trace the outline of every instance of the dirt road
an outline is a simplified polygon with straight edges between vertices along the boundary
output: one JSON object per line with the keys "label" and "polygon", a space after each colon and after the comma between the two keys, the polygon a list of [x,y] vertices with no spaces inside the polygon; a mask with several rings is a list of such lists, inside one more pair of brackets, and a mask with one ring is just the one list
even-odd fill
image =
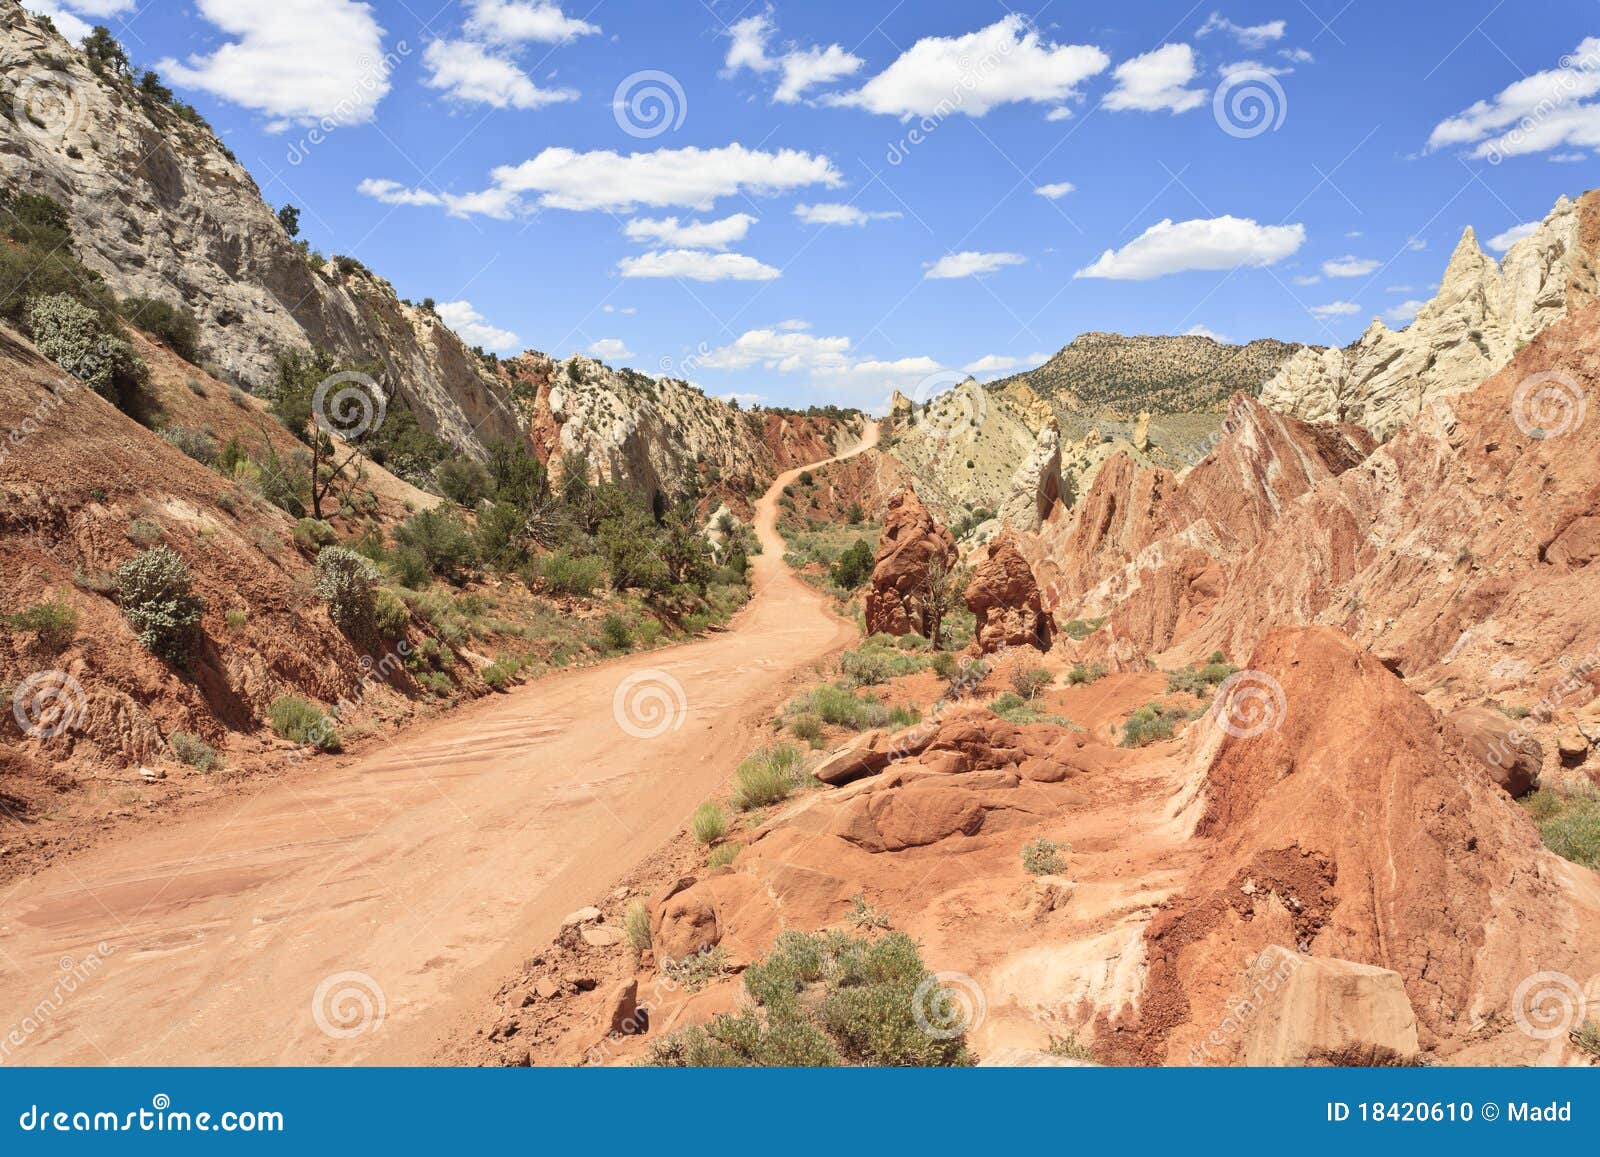
{"label": "dirt road", "polygon": [[50,865],[0,902],[0,1064],[227,1064],[420,1063],[465,1008],[474,1008],[529,950],[554,934],[563,915],[599,897],[634,863],[670,837],[763,736],[767,719],[812,664],[851,639],[854,631],[784,567],[776,523],[778,495],[800,470],[780,477],[757,505],[756,526],[765,552],[753,561],[754,598],[728,632],[697,642],[560,674],[474,704],[447,719],[402,733],[394,744],[327,774],[279,781],[157,831],[140,833]]}

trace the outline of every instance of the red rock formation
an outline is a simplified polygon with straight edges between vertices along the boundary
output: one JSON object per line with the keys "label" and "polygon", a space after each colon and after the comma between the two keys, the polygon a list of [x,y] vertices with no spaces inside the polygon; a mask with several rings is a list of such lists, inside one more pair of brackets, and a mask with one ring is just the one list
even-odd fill
{"label": "red rock formation", "polygon": [[909,485],[888,503],[869,591],[864,605],[867,634],[881,633],[903,635],[914,632],[928,637],[931,633],[929,586],[930,571],[954,566],[957,548],[949,531],[938,524]]}
{"label": "red rock formation", "polygon": [[1399,972],[1417,1018],[1421,1047],[1454,1056],[1468,1038],[1502,1063],[1535,1060],[1546,1044],[1516,1030],[1511,1001],[1522,980],[1541,969],[1586,977],[1600,954],[1600,911],[1593,892],[1564,885],[1572,868],[1544,849],[1532,823],[1426,703],[1372,656],[1335,629],[1277,630],[1250,658],[1251,677],[1264,687],[1276,680],[1285,709],[1259,734],[1216,732],[1197,750],[1190,815],[1199,816],[1195,835],[1210,842],[1207,858],[1181,897],[1152,922],[1144,937],[1150,972],[1137,1011],[1114,1039],[1133,1043],[1129,1058],[1152,1062],[1224,1063],[1238,1056],[1239,1032],[1214,1033],[1229,1017],[1243,979],[1241,964],[1274,945]]}
{"label": "red rock formation", "polygon": [[1040,592],[1028,563],[1019,551],[1013,533],[1007,528],[984,549],[985,553],[964,593],[965,604],[976,616],[975,643],[981,652],[990,653],[1003,647],[1030,645],[1048,652],[1054,636],[1054,621],[1042,608]]}

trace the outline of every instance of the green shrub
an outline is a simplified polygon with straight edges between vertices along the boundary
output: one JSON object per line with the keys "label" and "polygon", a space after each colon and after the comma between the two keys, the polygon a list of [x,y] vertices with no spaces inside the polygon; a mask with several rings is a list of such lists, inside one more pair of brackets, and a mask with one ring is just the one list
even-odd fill
{"label": "green shrub", "polygon": [[1060,852],[1071,848],[1056,843],[1044,837],[1040,837],[1024,846],[1021,851],[1021,858],[1024,869],[1030,874],[1035,876],[1059,874],[1066,868]]}
{"label": "green shrub", "polygon": [[389,588],[380,588],[375,592],[373,607],[373,625],[380,638],[387,640],[398,640],[405,637],[411,622],[410,611],[402,598]]}
{"label": "green shrub", "polygon": [[224,612],[224,621],[228,628],[235,631],[243,629],[248,621],[248,612],[242,609],[229,609]]}
{"label": "green shrub", "polygon": [[1237,669],[1225,662],[1216,661],[1214,656],[1212,661],[1204,665],[1175,671],[1167,672],[1167,688],[1169,692],[1188,692],[1200,698],[1209,698],[1214,688],[1234,673]]}
{"label": "green shrub", "polygon": [[1533,818],[1545,845],[1552,851],[1566,859],[1591,868],[1600,869],[1600,794],[1591,789],[1587,791],[1573,791],[1554,788],[1544,788],[1524,798],[1521,802]]}
{"label": "green shrub", "polygon": [[616,651],[626,650],[633,642],[632,633],[627,620],[617,612],[610,612],[603,618],[601,626],[602,636],[608,649]]}
{"label": "green shrub", "polygon": [[34,632],[40,649],[53,654],[65,649],[75,639],[78,623],[78,612],[63,600],[52,598],[3,619],[12,630]]}
{"label": "green shrub", "polygon": [[186,309],[161,300],[145,297],[132,297],[121,300],[119,311],[126,321],[158,339],[181,358],[192,363],[199,361],[199,326],[193,314]]}
{"label": "green shrub", "polygon": [[738,857],[742,849],[738,843],[726,843],[712,848],[707,858],[707,867],[713,869],[731,865]]}
{"label": "green shrub", "polygon": [[218,451],[216,441],[206,430],[169,426],[160,431],[160,437],[167,443],[194,460],[209,467],[215,464]]}
{"label": "green shrub", "polygon": [[180,761],[201,771],[212,771],[220,762],[217,752],[200,738],[186,732],[178,732],[169,737],[168,743],[173,753]]}
{"label": "green shrub", "polygon": [[297,696],[285,695],[273,700],[268,709],[268,722],[274,734],[293,743],[316,747],[328,752],[338,752],[342,747],[332,719],[313,704]]}
{"label": "green shrub", "polygon": [[787,744],[759,748],[742,762],[736,772],[734,787],[730,797],[733,806],[742,811],[776,804],[788,798],[800,785],[802,777],[802,760],[799,750]]}
{"label": "green shrub", "polygon": [[293,528],[292,539],[297,546],[306,551],[315,551],[321,548],[330,546],[337,542],[337,535],[332,525],[326,521],[305,517],[297,520]]}
{"label": "green shrub", "polygon": [[727,817],[723,810],[713,802],[707,801],[699,806],[691,818],[691,829],[697,841],[701,844],[707,846],[714,844],[723,838],[727,830]]}
{"label": "green shrub", "polygon": [[650,949],[653,942],[650,913],[644,900],[634,900],[625,912],[623,924],[625,934],[630,945],[636,953],[642,953]]}
{"label": "green shrub", "polygon": [[858,539],[842,553],[831,569],[830,576],[835,585],[846,591],[852,591],[861,587],[871,576],[875,562],[875,550],[865,539]]}
{"label": "green shrub", "polygon": [[873,928],[886,930],[890,928],[890,921],[887,915],[869,904],[863,894],[858,894],[852,898],[852,906],[846,917],[849,923],[858,928]]}
{"label": "green shrub", "polygon": [[887,726],[907,726],[918,721],[915,710],[903,707],[889,708],[869,695],[860,695],[839,685],[825,684],[792,700],[784,713],[789,717],[801,714],[815,715],[826,723],[858,731]]}
{"label": "green shrub", "polygon": [[355,638],[367,639],[373,635],[376,609],[375,589],[381,577],[377,568],[370,560],[350,549],[340,546],[326,546],[317,553],[313,591],[327,605],[330,618],[339,628]]}
{"label": "green shrub", "polygon": [[30,298],[26,312],[26,326],[40,352],[125,412],[133,412],[148,380],[148,370],[126,340],[116,334],[96,312],[72,296],[62,293]]}
{"label": "green shrub", "polygon": [[163,532],[159,524],[147,519],[136,517],[130,521],[126,534],[130,541],[141,547],[149,547],[162,540]]}
{"label": "green shrub", "polygon": [[546,592],[584,598],[591,597],[602,581],[604,573],[603,563],[595,557],[575,557],[563,550],[537,561],[535,571]]}
{"label": "green shrub", "polygon": [[513,661],[498,660],[483,667],[479,673],[484,682],[493,690],[503,692],[517,672],[519,665]]}
{"label": "green shrub", "polygon": [[476,553],[472,537],[465,525],[454,512],[441,507],[415,513],[394,530],[396,542],[419,553],[431,574],[453,581],[476,562]]}
{"label": "green shrub", "polygon": [[146,648],[164,659],[179,660],[187,657],[204,609],[204,599],[192,593],[193,576],[181,557],[166,547],[155,547],[141,552],[119,568],[116,575],[119,600],[125,616]]}
{"label": "green shrub", "polygon": [[743,985],[758,1008],[723,1014],[705,1024],[671,1034],[650,1046],[647,1063],[663,1066],[817,1066],[826,1065],[931,1066],[972,1065],[973,1058],[965,1045],[966,1013],[923,964],[914,941],[899,931],[871,941],[841,932],[809,934],[789,930],[779,936],[769,957],[746,968]]}
{"label": "green shrub", "polygon": [[434,473],[440,494],[465,507],[473,508],[489,494],[493,486],[493,480],[486,468],[471,458],[453,457],[441,463]]}
{"label": "green shrub", "polygon": [[1176,724],[1190,718],[1189,713],[1181,708],[1153,704],[1149,704],[1134,712],[1124,724],[1121,744],[1125,747],[1141,747],[1153,742],[1171,739],[1175,733]]}
{"label": "green shrub", "polygon": [[1106,676],[1106,668],[1098,662],[1087,665],[1079,661],[1068,673],[1067,678],[1069,685],[1080,685],[1091,684]]}
{"label": "green shrub", "polygon": [[1010,682],[1014,691],[1024,699],[1030,701],[1053,682],[1053,674],[1044,668],[1026,668],[1018,667],[1011,672]]}
{"label": "green shrub", "polygon": [[806,711],[793,716],[787,720],[787,726],[791,734],[802,741],[815,745],[823,736],[823,720],[817,715]]}
{"label": "green shrub", "polygon": [[931,661],[932,668],[939,677],[947,680],[955,675],[958,665],[958,660],[955,654],[948,651],[940,651],[933,654]]}
{"label": "green shrub", "polygon": [[1095,1055],[1091,1047],[1079,1042],[1075,1033],[1070,1032],[1064,1037],[1051,1036],[1046,1052],[1052,1056],[1089,1063],[1097,1063]]}
{"label": "green shrub", "polygon": [[1081,641],[1105,624],[1106,618],[1102,617],[1088,620],[1080,619],[1072,619],[1062,626],[1062,632],[1075,641]]}

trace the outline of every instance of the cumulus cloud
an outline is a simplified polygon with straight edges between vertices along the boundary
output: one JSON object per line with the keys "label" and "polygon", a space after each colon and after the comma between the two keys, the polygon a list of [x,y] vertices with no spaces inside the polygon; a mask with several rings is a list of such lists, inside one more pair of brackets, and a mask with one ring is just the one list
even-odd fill
{"label": "cumulus cloud", "polygon": [[1324,275],[1333,278],[1345,278],[1365,276],[1380,268],[1382,263],[1377,260],[1345,256],[1323,262],[1321,268]]}
{"label": "cumulus cloud", "polygon": [[1272,264],[1294,254],[1304,242],[1305,232],[1303,224],[1268,226],[1229,215],[1210,219],[1195,219],[1174,224],[1169,218],[1158,223],[1119,250],[1108,249],[1095,262],[1073,274],[1079,278],[1103,278],[1123,280],[1146,280],[1184,271],[1229,269],[1239,265],[1258,267]]}
{"label": "cumulus cloud", "polygon": [[1409,325],[1414,319],[1417,313],[1426,303],[1420,300],[1409,299],[1392,307],[1384,313],[1386,320],[1402,325]]}
{"label": "cumulus cloud", "polygon": [[182,61],[167,57],[158,63],[159,70],[175,85],[202,90],[270,117],[269,130],[283,130],[292,124],[325,121],[338,125],[368,122],[390,87],[390,62],[384,54],[383,31],[368,4],[349,0],[278,0],[266,5],[254,0],[195,0],[199,15],[222,31],[227,40],[210,52],[192,54]]}
{"label": "cumulus cloud", "polygon": [[1486,246],[1494,252],[1503,253],[1519,240],[1530,235],[1538,229],[1540,222],[1527,222],[1513,226],[1489,239]]}
{"label": "cumulus cloud", "polygon": [[1600,146],[1600,101],[1593,100],[1600,92],[1600,36],[1584,39],[1570,56],[1562,58],[1564,66],[1535,73],[1508,85],[1492,98],[1481,100],[1435,126],[1427,142],[1428,150],[1471,145],[1470,155],[1481,158],[1496,158],[1548,151],[1562,146],[1585,148]]}
{"label": "cumulus cloud", "polygon": [[959,112],[980,118],[999,105],[1024,101],[1057,105],[1076,96],[1079,84],[1109,67],[1109,58],[1100,48],[1088,45],[1058,45],[1042,39],[1019,15],[1011,14],[990,26],[962,36],[921,38],[886,68],[856,91],[834,98],[834,102],[904,119],[920,116],[946,116]]}
{"label": "cumulus cloud", "polygon": [[803,223],[813,225],[862,226],[873,220],[901,218],[902,214],[896,211],[866,211],[849,204],[835,203],[819,203],[815,204],[797,204],[793,212]]}
{"label": "cumulus cloud", "polygon": [[1113,71],[1117,86],[1105,97],[1104,106],[1114,110],[1165,111],[1177,113],[1194,109],[1207,101],[1209,95],[1204,90],[1183,87],[1195,78],[1197,71],[1192,47],[1186,44],[1169,44],[1124,62]]}
{"label": "cumulus cloud", "polygon": [[1063,181],[1039,186],[1034,189],[1035,193],[1050,200],[1055,200],[1070,193],[1075,191],[1076,187],[1072,182]]}
{"label": "cumulus cloud", "polygon": [[1196,336],[1208,338],[1222,344],[1227,344],[1228,340],[1225,336],[1212,330],[1202,324],[1197,324],[1184,331],[1184,336]]}
{"label": "cumulus cloud", "polygon": [[803,371],[842,371],[850,365],[851,340],[845,337],[821,337],[804,332],[776,327],[746,331],[730,344],[714,350],[699,360],[701,365],[711,369],[742,370],[758,366],[773,372],[792,373]]}
{"label": "cumulus cloud", "polygon": [[780,277],[780,271],[747,255],[725,252],[717,253],[684,249],[649,252],[635,257],[625,258],[618,263],[618,271],[624,278],[672,278],[709,282],[729,280],[746,281],[766,281]]}
{"label": "cumulus cloud", "polygon": [[952,279],[986,275],[1007,266],[1025,264],[1026,258],[1016,253],[964,251],[945,255],[929,266],[925,275],[926,279]]}
{"label": "cumulus cloud", "polygon": [[778,193],[810,185],[838,187],[843,179],[828,157],[789,149],[772,152],[748,149],[738,143],[718,148],[659,149],[651,152],[623,154],[607,150],[580,152],[566,147],[548,148],[518,165],[500,166],[491,171],[492,187],[472,194],[430,196],[388,180],[372,179],[362,182],[362,192],[396,203],[444,205],[455,215],[513,216],[532,205],[577,211],[596,210],[630,213],[639,205],[707,210],[722,196]]}
{"label": "cumulus cloud", "polygon": [[466,31],[473,36],[496,43],[516,43],[529,42],[558,43],[601,32],[600,26],[564,14],[559,4],[548,2],[520,2],[516,0],[468,0],[469,15],[465,25]]}
{"label": "cumulus cloud", "polygon": [[769,47],[776,30],[769,11],[736,22],[725,32],[731,41],[725,62],[728,74],[735,74],[744,68],[762,74],[776,74],[779,81],[773,93],[773,101],[780,103],[796,103],[812,88],[829,85],[858,71],[864,62],[835,43],[821,48],[791,46],[774,54]]}
{"label": "cumulus cloud", "polygon": [[575,100],[580,95],[573,89],[541,89],[513,61],[474,42],[466,40],[435,40],[425,48],[423,59],[427,72],[424,85],[444,92],[452,100],[487,104],[496,108],[536,109],[549,104]]}
{"label": "cumulus cloud", "polygon": [[460,300],[436,305],[437,315],[470,346],[479,346],[486,350],[498,352],[515,351],[520,344],[520,339],[514,332],[491,325],[469,301]]}
{"label": "cumulus cloud", "polygon": [[712,221],[682,221],[676,216],[660,219],[638,218],[627,221],[624,234],[631,240],[682,248],[725,249],[728,245],[742,240],[758,218],[744,213],[737,213],[723,219]]}
{"label": "cumulus cloud", "polygon": [[1286,33],[1286,21],[1280,19],[1251,26],[1242,26],[1224,17],[1219,12],[1212,12],[1204,23],[1195,31],[1198,38],[1218,33],[1229,35],[1246,48],[1258,49],[1282,39]]}
{"label": "cumulus cloud", "polygon": [[616,338],[604,338],[594,342],[588,347],[588,351],[592,356],[605,360],[618,361],[636,356],[633,351],[629,350],[623,340]]}
{"label": "cumulus cloud", "polygon": [[1346,301],[1336,301],[1328,303],[1310,307],[1309,312],[1320,319],[1324,319],[1355,314],[1360,311],[1360,307],[1357,303]]}
{"label": "cumulus cloud", "polygon": [[1050,355],[1043,353],[1032,353],[1021,357],[993,354],[984,356],[966,364],[962,368],[963,372],[979,378],[994,377],[1019,367],[1029,367],[1038,366],[1049,360]]}

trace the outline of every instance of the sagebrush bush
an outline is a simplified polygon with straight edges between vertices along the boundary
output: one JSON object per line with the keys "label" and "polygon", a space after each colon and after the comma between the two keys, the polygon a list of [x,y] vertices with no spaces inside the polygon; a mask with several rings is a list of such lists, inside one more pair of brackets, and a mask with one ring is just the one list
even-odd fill
{"label": "sagebrush bush", "polygon": [[1044,668],[1030,668],[1018,667],[1012,671],[1010,678],[1011,685],[1015,692],[1026,700],[1032,700],[1043,690],[1053,682],[1053,674]]}
{"label": "sagebrush bush", "polygon": [[386,640],[398,640],[404,638],[411,622],[410,612],[404,600],[389,588],[380,588],[374,593],[373,625],[379,636]]}
{"label": "sagebrush bush", "polygon": [[326,546],[319,551],[315,562],[314,593],[328,606],[329,616],[340,629],[355,637],[370,638],[374,632],[376,605],[375,589],[381,577],[376,566],[366,557],[342,546]]}
{"label": "sagebrush bush", "polygon": [[157,338],[185,360],[195,364],[199,358],[199,326],[193,314],[186,309],[161,300],[147,297],[132,297],[121,300],[118,312],[131,324]]}
{"label": "sagebrush bush", "polygon": [[1139,747],[1154,742],[1171,739],[1175,733],[1176,724],[1190,718],[1189,713],[1183,709],[1156,704],[1149,704],[1134,712],[1124,724],[1121,744],[1125,747]]}
{"label": "sagebrush bush", "polygon": [[802,781],[802,760],[799,750],[787,744],[759,748],[742,762],[736,772],[734,787],[729,800],[738,810],[745,811],[782,802],[794,792]]}
{"label": "sagebrush bush", "polygon": [[1521,802],[1534,820],[1544,842],[1551,851],[1571,861],[1592,868],[1600,869],[1600,793],[1565,790],[1557,788],[1543,788],[1525,797]]}
{"label": "sagebrush bush", "polygon": [[785,712],[787,717],[805,714],[815,715],[828,724],[858,731],[887,726],[908,726],[918,720],[915,710],[903,707],[890,708],[869,695],[859,695],[849,689],[831,684],[825,684],[798,697],[789,704]]}
{"label": "sagebrush bush", "polygon": [[119,601],[126,617],[145,647],[162,658],[179,661],[188,655],[204,609],[204,600],[192,592],[193,576],[183,559],[165,546],[144,550],[119,568],[116,575]]}
{"label": "sagebrush bush", "polygon": [[1030,874],[1036,876],[1058,874],[1064,870],[1065,865],[1061,855],[1063,850],[1071,850],[1044,837],[1040,837],[1024,846],[1021,851],[1021,858],[1024,869]]}
{"label": "sagebrush bush", "polygon": [[299,697],[287,695],[276,698],[268,708],[269,725],[275,734],[294,743],[317,747],[326,751],[335,752],[340,750],[341,742],[332,719],[313,704]]}
{"label": "sagebrush bush", "polygon": [[160,438],[187,456],[203,465],[212,466],[216,462],[218,450],[214,437],[207,430],[168,426],[160,431]]}
{"label": "sagebrush bush", "polygon": [[562,550],[536,561],[533,568],[535,575],[548,593],[587,598],[592,596],[604,577],[604,564],[597,557],[575,557]]}
{"label": "sagebrush bush", "polygon": [[148,370],[126,340],[116,334],[95,311],[68,294],[62,293],[31,298],[26,308],[26,326],[40,352],[109,401],[126,411],[131,409],[148,380]]}
{"label": "sagebrush bush", "polygon": [[5,617],[5,622],[12,630],[34,632],[40,649],[53,654],[65,649],[75,637],[78,623],[78,612],[60,598],[47,600]]}
{"label": "sagebrush bush", "polygon": [[417,551],[430,573],[449,580],[457,579],[478,561],[473,537],[459,517],[452,511],[441,507],[417,512],[395,529],[394,536],[399,545]]}
{"label": "sagebrush bush", "polygon": [[199,770],[209,771],[217,767],[220,761],[216,750],[197,736],[183,732],[178,732],[169,737],[168,743],[174,755],[182,762]]}
{"label": "sagebrush bush", "polygon": [[1084,685],[1091,684],[1104,677],[1107,672],[1105,667],[1099,663],[1085,664],[1079,661],[1068,671],[1067,680],[1070,685]]}
{"label": "sagebrush bush", "polygon": [[815,744],[823,737],[823,722],[820,716],[809,712],[800,712],[787,719],[787,728],[793,736],[808,743]]}
{"label": "sagebrush bush", "polygon": [[725,843],[711,849],[707,858],[707,868],[712,869],[731,865],[738,857],[742,849],[738,843]]}
{"label": "sagebrush bush", "polygon": [[330,522],[307,517],[297,519],[292,532],[292,539],[299,548],[309,551],[313,551],[337,543],[337,534]]}
{"label": "sagebrush bush", "polygon": [[626,650],[633,641],[632,631],[628,622],[623,616],[615,612],[610,612],[604,618],[601,625],[602,637],[608,649],[618,651]]}
{"label": "sagebrush bush", "polygon": [[651,920],[648,908],[643,900],[635,900],[629,906],[624,915],[624,931],[630,946],[636,953],[642,953],[652,947],[652,939]]}
{"label": "sagebrush bush", "polygon": [[713,802],[707,801],[699,806],[691,818],[691,829],[697,841],[702,845],[709,846],[723,838],[727,830],[727,817],[721,808]]}

